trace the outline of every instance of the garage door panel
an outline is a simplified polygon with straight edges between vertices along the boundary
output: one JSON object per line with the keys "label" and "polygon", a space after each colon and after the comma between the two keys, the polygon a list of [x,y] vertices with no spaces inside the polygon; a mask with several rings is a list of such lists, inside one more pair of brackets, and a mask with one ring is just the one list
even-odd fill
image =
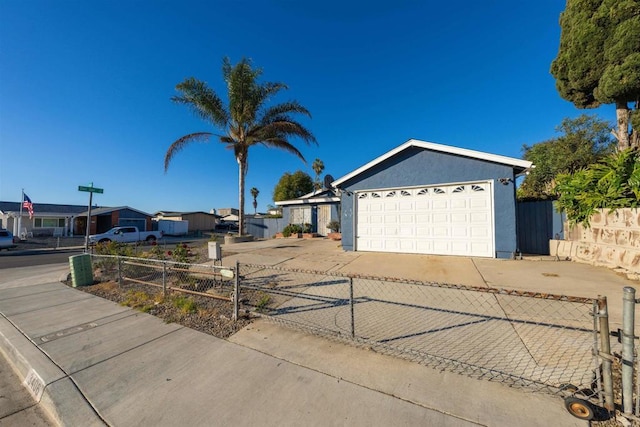
{"label": "garage door panel", "polygon": [[449,227],[434,227],[433,230],[433,236],[436,237],[445,237],[449,235]]}
{"label": "garage door panel", "polygon": [[448,200],[444,199],[440,199],[438,200],[434,200],[432,204],[433,209],[435,210],[439,210],[448,209],[449,207],[449,205]]}
{"label": "garage door panel", "polygon": [[450,205],[451,209],[467,209],[468,207],[468,201],[464,199],[459,199],[457,200],[451,200],[451,201]]}
{"label": "garage door panel", "polygon": [[494,240],[491,183],[471,183],[357,193],[356,250],[413,253],[485,256],[493,257]]}
{"label": "garage door panel", "polygon": [[483,208],[489,210],[490,208],[490,201],[483,198],[482,198],[475,197],[470,199],[470,207],[473,209],[478,209]]}
{"label": "garage door panel", "polygon": [[434,213],[432,217],[433,219],[433,224],[439,224],[448,223],[450,217],[448,213]]}
{"label": "garage door panel", "polygon": [[451,223],[454,224],[467,224],[469,221],[469,215],[465,213],[452,213],[451,216]]}

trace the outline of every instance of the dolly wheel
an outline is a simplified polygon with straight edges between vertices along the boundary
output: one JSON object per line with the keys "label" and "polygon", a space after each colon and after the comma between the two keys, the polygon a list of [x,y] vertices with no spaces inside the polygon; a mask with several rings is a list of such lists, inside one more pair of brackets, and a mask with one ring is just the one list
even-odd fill
{"label": "dolly wheel", "polygon": [[592,420],[594,417],[594,411],[590,403],[584,400],[574,397],[568,397],[564,399],[566,409],[570,412],[569,413],[573,416],[583,420]]}

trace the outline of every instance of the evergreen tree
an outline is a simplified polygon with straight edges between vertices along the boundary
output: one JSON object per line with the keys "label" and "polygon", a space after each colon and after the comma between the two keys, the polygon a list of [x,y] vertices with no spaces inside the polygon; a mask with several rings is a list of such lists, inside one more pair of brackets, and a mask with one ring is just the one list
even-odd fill
{"label": "evergreen tree", "polygon": [[[556,80],[556,87],[563,98],[570,101],[578,108],[595,108],[603,104],[615,104],[618,129],[615,133],[619,149],[623,150],[631,146],[640,146],[640,135],[636,129],[640,129],[640,114],[638,110],[640,97],[640,0],[567,0],[566,9],[560,16],[561,34],[559,52],[551,67],[551,72]],[[630,102],[635,104],[629,107]]]}

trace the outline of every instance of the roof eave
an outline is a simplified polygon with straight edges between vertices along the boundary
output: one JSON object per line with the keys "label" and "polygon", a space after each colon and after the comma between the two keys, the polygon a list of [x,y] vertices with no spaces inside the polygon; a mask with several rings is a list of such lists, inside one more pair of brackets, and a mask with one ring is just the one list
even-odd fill
{"label": "roof eave", "polygon": [[337,188],[341,184],[355,177],[401,152],[411,147],[415,147],[467,157],[511,166],[515,169],[522,168],[524,171],[532,169],[533,164],[529,161],[498,155],[467,149],[413,139],[411,139],[403,144],[391,150],[350,173],[332,182],[330,186]]}

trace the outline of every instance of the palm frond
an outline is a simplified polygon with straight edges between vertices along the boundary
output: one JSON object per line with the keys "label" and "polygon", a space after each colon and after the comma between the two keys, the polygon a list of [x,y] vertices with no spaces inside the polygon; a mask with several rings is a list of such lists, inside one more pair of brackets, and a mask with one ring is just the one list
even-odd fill
{"label": "palm frond", "polygon": [[186,135],[180,138],[171,144],[166,153],[164,161],[164,167],[165,173],[167,172],[171,159],[188,144],[194,142],[207,142],[212,135],[211,133],[207,132],[199,132]]}
{"label": "palm frond", "polygon": [[206,121],[209,121],[218,127],[223,128],[226,126],[229,120],[229,113],[227,112],[221,99],[206,83],[192,77],[186,79],[177,85],[176,90],[182,95],[171,97],[173,102],[186,105],[191,108],[196,115]]}
{"label": "palm frond", "polygon": [[296,101],[292,101],[283,103],[270,107],[264,111],[261,122],[265,124],[269,123],[284,115],[295,113],[302,114],[311,117],[310,112],[304,107]]}
{"label": "palm frond", "polygon": [[303,140],[307,145],[316,144],[317,146],[317,140],[313,134],[301,124],[291,119],[283,120],[274,121],[266,125],[260,127],[260,132],[266,139],[272,136],[276,136],[284,138],[289,137],[297,137]]}
{"label": "palm frond", "polygon": [[258,142],[267,147],[277,148],[287,152],[295,155],[299,158],[306,164],[306,160],[300,151],[294,146],[285,139],[277,137],[272,137],[274,138],[269,138]]}

